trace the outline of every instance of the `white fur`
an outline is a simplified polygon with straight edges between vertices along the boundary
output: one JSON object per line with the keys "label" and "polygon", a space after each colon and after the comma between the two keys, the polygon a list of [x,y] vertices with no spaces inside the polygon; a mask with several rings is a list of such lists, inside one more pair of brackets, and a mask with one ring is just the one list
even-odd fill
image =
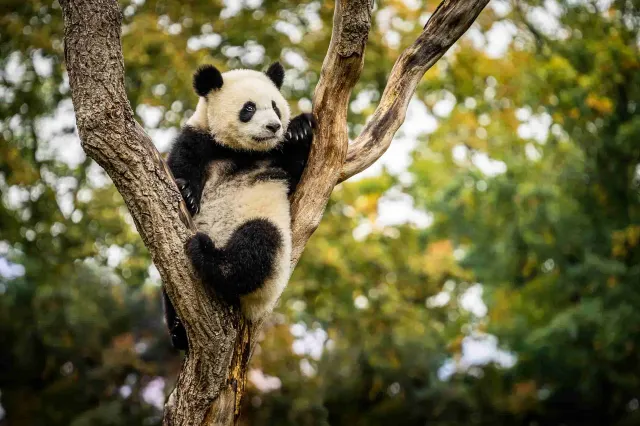
{"label": "white fur", "polygon": [[255,176],[266,168],[259,168],[249,173],[233,174],[231,179],[226,173],[228,165],[223,162],[213,162],[208,171],[208,177],[203,190],[200,213],[193,218],[198,229],[208,234],[212,239],[216,247],[224,247],[235,230],[243,224],[253,219],[266,218],[278,228],[283,238],[283,244],[276,255],[271,276],[267,280],[258,290],[242,297],[241,304],[244,315],[253,322],[272,311],[288,281],[290,270],[291,246],[290,205],[287,196],[287,185],[281,181],[259,181],[255,183]]}
{"label": "white fur", "polygon": [[[259,151],[266,151],[272,149],[282,141],[290,120],[290,107],[276,86],[264,73],[251,70],[239,69],[222,73],[223,84],[220,89],[211,91],[207,96],[199,99],[195,112],[187,122],[190,126],[210,131],[219,143],[232,148]],[[250,122],[244,123],[239,120],[239,114],[244,104],[249,101],[256,103],[256,111]],[[265,127],[268,123],[278,121],[282,125],[275,135]],[[274,100],[282,116],[278,118],[272,106]],[[264,138],[271,136],[270,140],[257,142],[254,138]]]}
{"label": "white fur", "polygon": [[194,113],[188,120],[186,124],[192,127],[200,129],[208,129],[207,121],[208,123],[207,114],[207,107],[206,98],[200,97]]}

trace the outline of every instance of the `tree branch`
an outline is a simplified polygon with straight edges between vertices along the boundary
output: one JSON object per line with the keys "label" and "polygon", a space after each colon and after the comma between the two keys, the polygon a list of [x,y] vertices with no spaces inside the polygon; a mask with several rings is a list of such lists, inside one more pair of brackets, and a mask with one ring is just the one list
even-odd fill
{"label": "tree branch", "polygon": [[490,0],[444,0],[437,8],[426,24],[422,33],[411,46],[404,50],[395,63],[378,106],[362,132],[349,147],[346,160],[339,181],[343,181],[371,166],[388,148],[397,130],[404,121],[409,102],[423,76],[437,61],[462,35],[470,26]]}
{"label": "tree branch", "polygon": [[292,229],[293,237],[292,270],[297,263],[306,243],[319,224],[330,195],[337,182],[345,160],[348,145],[347,124],[348,103],[351,92],[358,80],[363,64],[365,47],[371,23],[372,0],[338,0],[335,5],[331,42],[323,63],[319,81],[314,94],[313,103],[313,113],[318,123],[309,159],[300,183],[292,199]]}

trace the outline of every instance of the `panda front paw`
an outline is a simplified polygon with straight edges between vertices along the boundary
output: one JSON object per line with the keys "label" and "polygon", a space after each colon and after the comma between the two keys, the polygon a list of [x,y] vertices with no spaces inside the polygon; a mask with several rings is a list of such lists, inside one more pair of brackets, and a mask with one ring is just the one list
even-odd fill
{"label": "panda front paw", "polygon": [[198,197],[192,187],[187,180],[179,178],[180,179],[176,179],[176,182],[183,198],[191,215],[194,216],[198,213],[200,208],[199,203]]}
{"label": "panda front paw", "polygon": [[312,114],[308,113],[300,115],[293,119],[289,126],[288,130],[285,136],[285,140],[288,142],[298,142],[304,140],[309,140],[313,135],[313,130],[316,126],[316,121]]}

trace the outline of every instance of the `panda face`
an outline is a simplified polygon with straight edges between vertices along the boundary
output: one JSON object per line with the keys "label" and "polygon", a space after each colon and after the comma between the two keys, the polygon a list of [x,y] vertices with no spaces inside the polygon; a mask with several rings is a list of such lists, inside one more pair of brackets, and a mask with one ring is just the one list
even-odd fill
{"label": "panda face", "polygon": [[279,64],[268,69],[267,74],[250,70],[233,70],[221,74],[213,67],[201,68],[194,77],[194,87],[201,97],[195,112],[186,124],[198,128],[205,129],[213,135],[218,143],[233,149],[253,151],[267,151],[273,149],[282,141],[290,119],[290,110],[287,102],[279,91],[284,75],[282,68]]}

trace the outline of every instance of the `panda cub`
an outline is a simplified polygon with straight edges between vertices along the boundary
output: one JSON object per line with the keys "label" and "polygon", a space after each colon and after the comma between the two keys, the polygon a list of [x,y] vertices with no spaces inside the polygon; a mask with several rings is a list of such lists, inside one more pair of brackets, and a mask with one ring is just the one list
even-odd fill
{"label": "panda cub", "polygon": [[[199,277],[230,303],[239,304],[245,317],[251,321],[258,320],[272,310],[289,280],[292,240],[289,195],[294,191],[306,164],[313,135],[314,120],[311,114],[302,114],[290,120],[290,107],[280,92],[284,77],[284,68],[278,63],[273,63],[265,73],[243,69],[222,73],[212,65],[203,66],[194,74],[193,86],[200,98],[195,111],[177,137],[169,154],[168,163],[199,232],[187,244],[186,250]],[[168,297],[164,292],[165,316],[174,347],[187,350],[186,333]]]}

